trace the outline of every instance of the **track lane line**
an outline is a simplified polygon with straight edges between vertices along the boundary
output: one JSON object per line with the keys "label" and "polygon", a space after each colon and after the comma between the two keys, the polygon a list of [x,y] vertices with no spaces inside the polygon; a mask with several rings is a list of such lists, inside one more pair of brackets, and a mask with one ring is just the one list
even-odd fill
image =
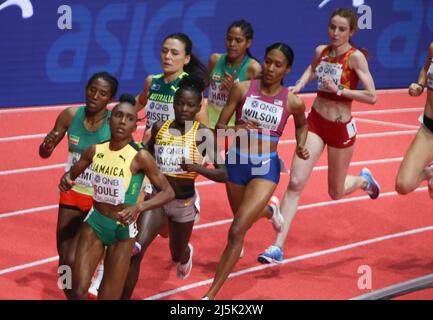
{"label": "track lane line", "polygon": [[[251,273],[263,270],[297,262],[322,256],[340,252],[385,241],[398,238],[406,237],[420,233],[433,231],[433,225],[425,227],[406,231],[369,239],[345,245],[337,247],[302,255],[284,260],[278,264],[272,264],[256,266],[231,273],[227,278],[232,278]],[[183,286],[177,288],[144,298],[143,300],[156,300],[203,286],[211,284],[214,278],[209,279]]]}
{"label": "track lane line", "polygon": [[[363,196],[357,197],[344,199],[335,201],[327,201],[323,202],[304,205],[298,207],[298,211],[313,208],[330,206],[331,205],[344,204],[350,202],[355,202],[359,201],[370,200],[369,196]],[[1,275],[29,268],[54,261],[59,258],[57,256],[29,263],[7,268],[0,271],[0,275]],[[226,219],[206,224],[194,226],[193,230],[204,229],[225,224],[231,223],[232,219]],[[395,196],[398,194],[395,192],[388,192],[380,195],[380,197],[386,197]],[[414,192],[422,192],[427,190],[427,187],[423,187],[415,190]],[[433,226],[428,227],[433,230]],[[213,281],[211,279],[205,281]],[[413,230],[419,230],[418,228]],[[425,229],[424,227],[420,229]],[[328,249],[324,251],[329,251]]]}
{"label": "track lane line", "polygon": [[[373,160],[359,161],[350,163],[350,167],[362,166],[371,165],[401,162],[403,158],[401,157],[397,157],[395,158],[389,158]],[[13,216],[42,211],[58,206],[56,205],[47,205],[49,206],[38,207],[26,209],[21,210],[12,212],[0,213],[0,219]],[[218,183],[213,181],[209,180],[195,183],[196,187],[201,187],[205,186],[214,185]],[[313,168],[313,172],[325,171],[329,168],[326,164],[325,166],[317,166]],[[289,173],[282,173],[287,175]]]}
{"label": "track lane line", "polygon": [[[62,166],[65,167],[66,163],[58,164],[44,166],[32,167],[16,169],[12,170],[6,170],[0,171],[0,176],[21,173],[46,170],[56,169]],[[406,135],[411,135],[416,134],[419,130],[406,130],[402,131],[394,131],[374,133],[364,134],[358,134],[357,137],[358,139],[367,138],[375,138],[395,136]],[[297,143],[295,139],[291,139],[289,140],[281,140],[278,144],[284,145],[288,145]]]}

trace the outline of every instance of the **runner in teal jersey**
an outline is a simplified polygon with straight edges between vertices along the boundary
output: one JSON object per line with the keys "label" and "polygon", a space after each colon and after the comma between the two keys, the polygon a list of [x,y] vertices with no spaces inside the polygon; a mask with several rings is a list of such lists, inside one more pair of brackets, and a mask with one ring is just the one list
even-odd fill
{"label": "runner in teal jersey", "polygon": [[[69,157],[67,166],[67,170],[78,161],[81,155],[90,145],[101,142],[110,138],[110,132],[107,122],[110,113],[107,109],[107,105],[112,101],[116,94],[118,85],[117,79],[107,72],[101,72],[93,75],[88,81],[85,92],[86,100],[86,105],[82,107],[69,107],[62,111],[57,118],[53,129],[48,133],[39,149],[39,155],[43,158],[48,158],[67,133]],[[92,206],[92,188],[90,184],[90,172],[86,171],[77,178],[76,184],[72,190],[60,193],[56,238],[59,258],[59,266],[66,265],[73,267],[74,256],[77,240],[76,236],[85,216]],[[70,290],[64,289],[66,296],[70,297]]]}
{"label": "runner in teal jersey", "polygon": [[[250,23],[244,20],[232,22],[227,31],[226,38],[226,47],[227,51],[225,54],[215,53],[209,58],[208,67],[209,79],[208,108],[209,128],[214,129],[221,112],[227,101],[230,90],[235,82],[256,79],[261,72],[261,66],[251,55],[249,49],[251,45],[254,33],[253,29]],[[234,115],[230,120],[229,125],[234,125]]]}

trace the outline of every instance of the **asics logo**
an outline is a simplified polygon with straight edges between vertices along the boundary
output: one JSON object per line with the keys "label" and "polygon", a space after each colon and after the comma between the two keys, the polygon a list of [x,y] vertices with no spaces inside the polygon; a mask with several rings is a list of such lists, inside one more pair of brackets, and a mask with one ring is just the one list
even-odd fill
{"label": "asics logo", "polygon": [[33,8],[32,3],[28,0],[8,0],[6,1],[0,5],[0,11],[8,7],[13,6],[17,6],[21,9],[22,13],[22,18],[27,19],[25,18],[29,18],[33,16]]}
{"label": "asics logo", "polygon": [[[363,0],[352,0],[352,3],[353,7],[358,7],[364,4],[365,1]],[[332,1],[330,0],[324,0],[319,4],[319,8],[322,8],[330,2]]]}

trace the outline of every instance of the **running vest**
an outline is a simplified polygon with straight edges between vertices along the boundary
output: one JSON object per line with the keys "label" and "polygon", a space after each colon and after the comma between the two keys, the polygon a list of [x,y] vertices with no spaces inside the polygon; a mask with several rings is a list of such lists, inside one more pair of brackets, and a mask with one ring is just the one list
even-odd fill
{"label": "running vest", "polygon": [[146,128],[148,129],[152,127],[155,122],[162,121],[166,121],[175,117],[173,103],[175,94],[178,88],[178,85],[182,78],[188,75],[188,74],[184,72],[177,78],[173,81],[169,83],[165,83],[163,74],[153,76],[149,90],[147,103],[145,107],[145,114],[147,118]]}
{"label": "running vest", "polygon": [[[229,92],[221,87],[221,83],[225,73],[226,72],[233,75],[236,75],[235,79],[235,83],[247,80],[247,72],[248,66],[252,58],[246,55],[239,67],[230,67],[226,65],[227,58],[227,54],[222,54],[217,61],[210,75],[210,83],[208,97],[208,109],[209,127],[214,129],[221,113],[222,109],[226,104],[228,98]],[[233,126],[235,122],[235,116],[233,116],[228,123],[229,126]]]}
{"label": "running vest", "polygon": [[259,84],[260,86],[260,80],[252,80],[249,88],[242,103],[237,106],[236,113],[236,124],[242,124],[249,120],[257,121],[260,124],[259,133],[263,133],[267,135],[279,137],[281,136],[289,116],[288,103],[288,89],[284,87],[282,89],[276,96],[265,96],[260,93]]}
{"label": "running vest", "polygon": [[174,120],[167,120],[162,126],[156,135],[154,150],[156,162],[161,172],[166,175],[177,178],[195,179],[199,173],[195,172],[184,172],[180,166],[183,158],[191,160],[194,163],[203,163],[203,158],[198,149],[196,143],[196,134],[200,124],[199,122],[194,121],[192,128],[182,136],[178,136],[172,135],[169,131],[170,126]]}
{"label": "running vest", "polygon": [[[66,171],[69,171],[72,166],[80,159],[82,153],[92,145],[110,139],[111,135],[108,123],[108,119],[111,113],[109,110],[100,129],[96,131],[89,131],[84,127],[85,113],[85,106],[83,106],[78,108],[75,114],[67,133],[68,139],[68,149],[69,153]],[[90,195],[90,197],[93,193],[91,178],[91,171],[88,167],[81,175],[76,178],[75,182],[76,184],[71,189],[82,194]]]}
{"label": "running vest", "polygon": [[120,150],[116,151],[110,150],[108,141],[96,145],[95,155],[92,160],[91,169],[93,173],[92,181],[94,190],[93,199],[98,202],[105,203],[113,205],[126,204],[130,205],[135,204],[141,188],[144,177],[143,171],[132,176],[130,168],[132,162],[137,153],[140,151],[140,147],[133,141]]}
{"label": "running vest", "polygon": [[426,80],[427,87],[429,90],[433,90],[433,57],[432,57],[430,65],[426,75],[427,81]]}
{"label": "running vest", "polygon": [[329,46],[324,49],[319,58],[319,62],[315,69],[315,72],[317,76],[318,86],[318,96],[332,100],[341,101],[351,101],[353,100],[338,95],[334,93],[324,91],[323,81],[324,75],[329,75],[337,85],[341,85],[348,89],[357,90],[359,79],[356,73],[349,65],[349,58],[357,49],[353,47],[343,54],[336,57],[330,57],[329,54],[332,46]]}

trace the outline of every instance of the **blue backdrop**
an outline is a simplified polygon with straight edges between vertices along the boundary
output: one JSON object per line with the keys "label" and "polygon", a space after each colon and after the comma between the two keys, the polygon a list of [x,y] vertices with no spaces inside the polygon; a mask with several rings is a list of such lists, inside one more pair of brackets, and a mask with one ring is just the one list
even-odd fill
{"label": "blue backdrop", "polygon": [[[33,15],[25,20],[19,6],[5,6],[10,0],[0,0],[0,107],[79,103],[84,101],[84,86],[89,76],[94,72],[106,70],[116,75],[120,82],[119,92],[130,92],[136,95],[141,89],[145,78],[149,73],[160,73],[159,52],[162,39],[168,34],[174,32],[186,32],[194,42],[193,50],[205,63],[212,52],[221,52],[225,50],[224,44],[226,28],[232,21],[242,18],[249,20],[255,29],[255,36],[252,47],[253,54],[261,61],[266,46],[277,41],[287,42],[292,46],[296,54],[293,72],[286,78],[286,84],[294,82],[310,62],[316,45],[327,43],[327,24],[330,13],[337,7],[347,7],[352,5],[352,0],[332,0],[322,8],[318,8],[322,0],[186,0],[96,1],[74,0],[19,0],[32,5]],[[372,9],[372,29],[360,31],[354,38],[356,44],[369,50],[370,68],[378,88],[390,88],[405,87],[417,78],[419,71],[425,60],[428,44],[432,41],[433,27],[433,0],[364,0]],[[59,15],[58,8],[62,5],[69,5],[72,9],[72,29],[61,30],[58,26]],[[314,90],[314,85],[309,85],[306,90]]]}

